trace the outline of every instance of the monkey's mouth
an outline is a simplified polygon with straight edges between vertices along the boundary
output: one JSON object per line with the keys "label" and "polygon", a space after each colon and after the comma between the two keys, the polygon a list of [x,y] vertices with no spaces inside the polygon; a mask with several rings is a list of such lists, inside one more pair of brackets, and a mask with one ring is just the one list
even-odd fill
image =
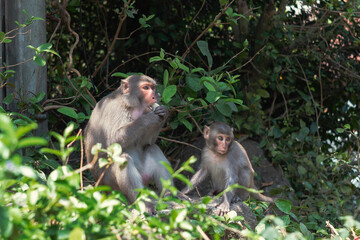
{"label": "monkey's mouth", "polygon": [[218,150],[218,153],[222,155],[223,155],[228,151],[226,150]]}

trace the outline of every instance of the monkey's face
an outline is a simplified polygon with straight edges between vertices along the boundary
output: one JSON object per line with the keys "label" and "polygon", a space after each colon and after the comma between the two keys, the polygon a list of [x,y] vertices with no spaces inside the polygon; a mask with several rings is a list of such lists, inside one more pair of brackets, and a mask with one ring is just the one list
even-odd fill
{"label": "monkey's face", "polygon": [[157,102],[156,93],[156,85],[152,83],[148,82],[143,82],[139,84],[139,90],[143,98],[144,102],[146,106],[150,106]]}
{"label": "monkey's face", "polygon": [[232,137],[229,135],[218,133],[216,136],[215,140],[216,140],[215,144],[215,148],[216,152],[220,154],[221,155],[225,155],[228,151],[229,147],[232,142]]}

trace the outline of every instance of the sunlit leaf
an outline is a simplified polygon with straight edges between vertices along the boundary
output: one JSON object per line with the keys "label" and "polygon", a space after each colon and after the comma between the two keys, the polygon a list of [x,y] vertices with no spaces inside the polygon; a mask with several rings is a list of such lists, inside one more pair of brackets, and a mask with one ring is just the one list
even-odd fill
{"label": "sunlit leaf", "polygon": [[199,48],[202,54],[207,57],[208,65],[211,67],[213,63],[213,59],[209,50],[208,43],[205,41],[199,41],[198,40],[197,45]]}
{"label": "sunlit leaf", "polygon": [[86,239],[86,235],[84,230],[82,228],[78,227],[77,227],[72,230],[68,239],[71,240],[84,240]]}
{"label": "sunlit leaf", "polygon": [[290,213],[292,207],[292,204],[289,200],[281,199],[276,199],[275,201],[275,205],[283,212],[287,214],[291,214]]}
{"label": "sunlit leaf", "polygon": [[10,94],[6,96],[2,101],[4,104],[9,105],[14,99],[14,95],[12,94]]}
{"label": "sunlit leaf", "polygon": [[77,119],[78,116],[76,112],[71,108],[67,107],[63,107],[58,109],[57,110],[57,111],[67,116],[71,117],[75,119]]}
{"label": "sunlit leaf", "polygon": [[19,149],[32,146],[45,146],[49,143],[48,142],[46,139],[39,137],[29,137],[19,140],[17,147]]}
{"label": "sunlit leaf", "polygon": [[162,100],[166,103],[170,102],[172,98],[175,94],[177,90],[177,89],[176,85],[169,85],[171,86],[167,86],[164,90],[162,96]]}
{"label": "sunlit leaf", "polygon": [[41,66],[45,66],[46,64],[46,60],[39,55],[36,55],[36,57],[35,55],[33,59],[37,65]]}
{"label": "sunlit leaf", "polygon": [[186,81],[187,86],[192,90],[196,92],[200,91],[202,89],[203,85],[201,83],[200,78],[199,78],[195,76],[187,75],[185,79]]}
{"label": "sunlit leaf", "polygon": [[0,220],[1,218],[0,225],[0,233],[2,237],[7,238],[12,234],[13,229],[13,225],[9,212],[9,208],[4,206],[0,206]]}
{"label": "sunlit leaf", "polygon": [[121,77],[125,79],[126,78],[130,76],[130,75],[124,73],[118,72],[114,73],[110,76],[113,77]]}
{"label": "sunlit leaf", "polygon": [[167,87],[169,78],[169,74],[168,70],[165,70],[163,76],[163,84],[165,88]]}

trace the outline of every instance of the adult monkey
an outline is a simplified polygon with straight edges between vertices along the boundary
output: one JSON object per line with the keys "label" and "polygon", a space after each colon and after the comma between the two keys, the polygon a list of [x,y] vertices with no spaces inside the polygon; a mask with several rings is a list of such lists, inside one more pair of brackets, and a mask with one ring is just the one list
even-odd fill
{"label": "adult monkey", "polygon": [[[91,153],[91,149],[95,143],[101,143],[102,148],[106,148],[114,143],[119,143],[122,147],[124,155],[128,160],[128,164],[124,169],[120,169],[117,164],[112,164],[105,172],[100,184],[109,186],[114,190],[118,190],[123,193],[130,203],[134,202],[137,195],[133,189],[142,188],[148,184],[150,180],[154,181],[158,189],[162,189],[160,178],[169,179],[171,175],[167,170],[160,162],[163,161],[169,163],[161,150],[155,143],[160,131],[168,116],[168,111],[166,107],[161,105],[156,107],[153,111],[152,106],[157,105],[156,82],[151,78],[145,75],[134,75],[122,80],[120,87],[99,101],[95,106],[85,130],[85,150],[88,163],[92,162],[94,156]],[[100,167],[97,161],[91,170],[96,181],[105,169]],[[146,210],[151,213],[155,212],[153,204],[149,203]]]}
{"label": "adult monkey", "polygon": [[[255,188],[254,181],[254,171],[250,161],[245,150],[240,143],[234,140],[233,129],[226,124],[221,122],[215,122],[209,126],[205,126],[204,131],[205,146],[202,151],[201,158],[201,163],[200,170],[196,172],[190,181],[194,187],[204,180],[209,174],[211,177],[214,188],[210,194],[218,194],[233,184],[238,184],[248,188]],[[230,209],[230,203],[238,197],[242,200],[246,200],[249,196],[249,192],[243,189],[238,188],[224,194],[222,202],[217,205],[219,211],[219,215],[225,215]],[[259,193],[251,193],[252,196],[261,201],[274,202],[273,198],[265,196]],[[182,190],[182,193],[186,194],[192,189],[188,186]]]}

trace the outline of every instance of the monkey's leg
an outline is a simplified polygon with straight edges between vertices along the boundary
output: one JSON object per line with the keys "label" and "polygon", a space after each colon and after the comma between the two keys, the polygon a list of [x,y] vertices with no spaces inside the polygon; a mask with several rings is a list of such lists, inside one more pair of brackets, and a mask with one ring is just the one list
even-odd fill
{"label": "monkey's leg", "polygon": [[182,190],[180,191],[184,194],[186,194],[188,193],[200,183],[208,176],[208,171],[203,167],[201,167],[201,169],[197,171],[191,179],[190,181],[193,186],[191,188],[188,186],[187,186]]}
{"label": "monkey's leg", "polygon": [[161,193],[163,187],[160,180],[162,178],[165,180],[170,179],[171,176],[169,172],[166,168],[161,162],[164,162],[170,165],[170,164],[161,150],[157,145],[150,145],[145,149],[144,156],[144,163],[143,172],[142,174],[147,176],[154,180],[156,186]]}
{"label": "monkey's leg", "polygon": [[[226,214],[230,211],[230,205],[234,196],[235,196],[235,191],[233,190],[228,192],[227,192],[222,196],[223,198],[222,202],[218,205],[217,206],[217,207],[219,211],[219,215],[222,216]],[[228,173],[228,176],[225,181],[226,181],[225,184],[224,189],[226,189],[230,186],[238,182],[239,181],[238,177],[235,173],[235,172],[230,169]]]}
{"label": "monkey's leg", "polygon": [[[237,183],[247,188],[253,188],[253,173],[250,168],[243,167],[239,173],[238,181]],[[241,201],[243,201],[247,200],[250,194],[247,190],[239,188],[240,189],[236,189],[236,193],[237,197],[241,199]]]}
{"label": "monkey's leg", "polygon": [[216,206],[219,211],[218,213],[221,217],[222,216],[226,214],[230,211],[230,204],[233,197],[233,194],[231,190],[230,192],[228,192],[223,195],[223,199],[221,203]]}
{"label": "monkey's leg", "polygon": [[[138,188],[143,188],[142,179],[140,174],[135,167],[132,161],[128,161],[128,165],[124,169],[120,169],[118,165],[114,164],[110,167],[111,175],[105,175],[104,180],[104,184],[111,186],[113,190],[117,190],[124,194],[127,199],[129,203],[133,203],[136,199],[137,194],[134,190]],[[115,175],[115,179],[113,178]]]}

